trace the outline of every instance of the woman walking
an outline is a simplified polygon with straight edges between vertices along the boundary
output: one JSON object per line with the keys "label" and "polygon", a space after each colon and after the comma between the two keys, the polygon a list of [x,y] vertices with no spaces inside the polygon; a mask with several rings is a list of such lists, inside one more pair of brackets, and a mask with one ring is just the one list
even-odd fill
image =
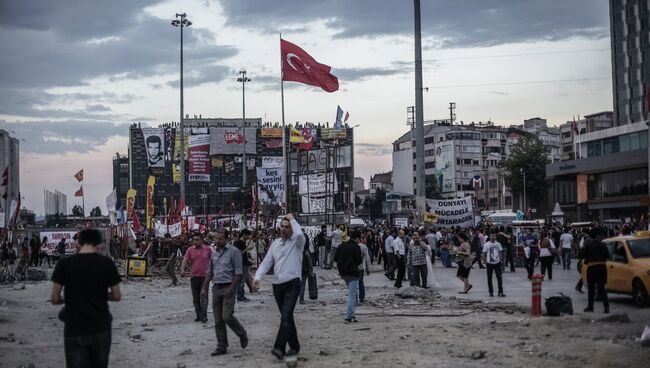
{"label": "woman walking", "polygon": [[470,247],[467,235],[461,231],[458,235],[458,237],[460,240],[461,244],[456,253],[456,261],[458,265],[457,273],[457,277],[464,283],[464,289],[458,294],[467,294],[473,286],[469,282],[469,277],[470,269],[472,265],[472,259],[470,251]]}
{"label": "woman walking", "polygon": [[540,254],[541,272],[542,278],[544,278],[548,269],[548,279],[552,280],[553,261],[554,261],[556,250],[555,246],[552,241],[549,237],[547,231],[543,231],[541,236],[540,247]]}

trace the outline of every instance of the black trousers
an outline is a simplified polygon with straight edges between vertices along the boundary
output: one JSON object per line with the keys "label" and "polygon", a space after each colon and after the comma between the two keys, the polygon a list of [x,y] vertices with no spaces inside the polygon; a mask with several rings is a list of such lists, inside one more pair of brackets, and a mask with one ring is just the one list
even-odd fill
{"label": "black trousers", "polygon": [[496,276],[498,287],[498,293],[501,294],[503,293],[502,274],[502,266],[500,262],[496,264],[487,264],[487,277],[489,293],[493,295],[493,287],[492,274],[496,272]]}
{"label": "black trousers", "polygon": [[508,264],[510,268],[510,272],[515,272],[515,266],[513,253],[513,249],[510,245],[510,247],[506,247],[505,251],[506,255],[506,261],[505,265],[507,268]]}
{"label": "black trousers", "polygon": [[426,263],[425,265],[413,265],[412,268],[412,277],[413,275],[412,285],[421,287],[426,288],[427,286],[427,279],[428,271]]}
{"label": "black trousers", "polygon": [[594,301],[594,293],[597,287],[598,291],[598,295],[602,297],[604,307],[609,307],[609,303],[607,294],[605,289],[605,285],[607,280],[607,267],[603,264],[597,265],[589,266],[587,270],[588,301],[588,307],[593,309]]}
{"label": "black trousers", "polygon": [[395,261],[396,266],[397,270],[397,275],[396,280],[394,286],[398,288],[400,288],[404,279],[406,268],[405,263],[404,256],[400,256],[394,255],[393,258]]}
{"label": "black trousers", "polygon": [[550,281],[552,278],[553,272],[553,264],[555,257],[555,255],[549,255],[551,256],[540,257],[541,269],[541,273],[544,277],[547,273],[546,271],[548,271],[548,278]]}
{"label": "black trousers", "polygon": [[531,279],[534,271],[535,265],[537,258],[539,252],[538,252],[537,248],[532,248],[531,246],[530,251],[530,257],[525,260],[526,267],[528,275],[528,279]]}
{"label": "black trousers", "polygon": [[199,294],[201,294],[201,290],[205,277],[192,277],[190,281],[191,291],[192,291],[193,303],[195,308],[196,316],[199,320],[203,319],[207,319],[208,298],[207,294],[203,297]]}
{"label": "black trousers", "polygon": [[476,254],[474,260],[473,258],[472,265],[473,265],[478,262],[479,266],[479,268],[484,268],[484,266],[482,263],[481,251],[476,251],[475,254]]}
{"label": "black trousers", "polygon": [[395,254],[393,254],[389,253],[385,255],[387,256],[386,263],[388,265],[387,276],[389,276],[389,278],[394,279],[395,277],[395,272],[397,268],[397,265],[396,258]]}
{"label": "black trousers", "polygon": [[284,353],[288,342],[289,348],[298,352],[300,351],[300,345],[298,339],[294,316],[294,309],[299,296],[301,283],[300,277],[281,284],[273,284],[273,293],[281,315],[281,321],[274,346]]}
{"label": "black trousers", "polygon": [[66,368],[103,368],[108,367],[109,356],[111,345],[111,331],[109,330],[97,334],[82,336],[68,336],[64,337],[64,347],[66,363]]}

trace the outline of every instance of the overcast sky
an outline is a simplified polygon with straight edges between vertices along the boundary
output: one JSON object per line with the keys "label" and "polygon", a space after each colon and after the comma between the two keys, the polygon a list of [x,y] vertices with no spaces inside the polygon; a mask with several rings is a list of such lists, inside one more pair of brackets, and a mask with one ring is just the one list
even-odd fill
{"label": "overcast sky", "polygon": [[[138,121],[152,125],[179,119],[179,30],[169,24],[176,12],[186,12],[193,24],[185,33],[185,112],[206,117],[241,117],[241,90],[236,71],[245,68],[252,81],[247,87],[246,116],[281,121],[279,73],[279,36],[299,45],[320,62],[332,66],[341,88],[334,94],[294,83],[285,83],[286,121],[334,121],[337,104],[350,113],[350,123],[355,126],[357,175],[368,181],[371,174],[391,170],[391,143],[406,131],[406,108],[414,103],[413,46],[413,4],[407,0],[335,0],[305,1],[205,0],[167,1],[145,0],[4,0],[0,2],[0,71],[0,128],[12,131],[21,139],[21,187],[25,206],[43,214],[43,189],[58,189],[68,194],[69,209],[81,200],[72,196],[79,187],[72,174],[85,168],[86,211],[99,204],[105,212],[105,198],[112,189],[112,156],[127,153],[128,123]],[[609,9],[607,0],[422,0],[423,72],[424,86],[430,88],[424,95],[425,120],[445,118],[449,101],[457,102],[457,119],[468,122],[491,120],[500,125],[520,124],[524,119],[539,116],[556,125],[578,116],[612,109]]]}

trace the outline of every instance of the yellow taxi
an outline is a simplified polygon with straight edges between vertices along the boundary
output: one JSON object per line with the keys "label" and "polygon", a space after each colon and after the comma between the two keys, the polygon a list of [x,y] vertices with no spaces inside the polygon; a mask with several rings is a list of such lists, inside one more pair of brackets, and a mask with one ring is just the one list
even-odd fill
{"label": "yellow taxi", "polygon": [[[640,307],[646,306],[650,303],[648,291],[650,288],[650,232],[639,232],[634,236],[625,236],[610,238],[603,240],[609,251],[610,257],[606,263],[607,271],[607,277],[606,290],[609,292],[632,295],[635,304]],[[581,276],[586,286],[586,271],[587,267],[582,267]]]}

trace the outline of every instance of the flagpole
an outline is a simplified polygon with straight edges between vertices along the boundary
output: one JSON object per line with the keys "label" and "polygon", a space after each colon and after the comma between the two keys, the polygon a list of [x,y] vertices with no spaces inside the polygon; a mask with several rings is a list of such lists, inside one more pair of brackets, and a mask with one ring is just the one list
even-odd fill
{"label": "flagpole", "polygon": [[[283,81],[283,63],[282,56],[281,57],[280,59],[281,63],[281,73],[280,71],[281,77],[281,102],[282,122],[283,127],[285,123],[285,117],[284,100]],[[282,42],[281,33],[279,35],[280,39],[280,43]],[[281,50],[281,55],[282,55],[282,51]]]}
{"label": "flagpole", "polygon": [[82,187],[81,185],[82,191],[82,206],[83,218],[85,218],[85,193],[83,189],[83,180],[82,182]]}

